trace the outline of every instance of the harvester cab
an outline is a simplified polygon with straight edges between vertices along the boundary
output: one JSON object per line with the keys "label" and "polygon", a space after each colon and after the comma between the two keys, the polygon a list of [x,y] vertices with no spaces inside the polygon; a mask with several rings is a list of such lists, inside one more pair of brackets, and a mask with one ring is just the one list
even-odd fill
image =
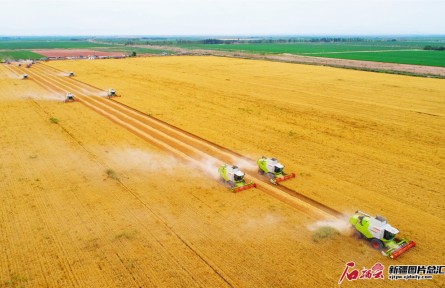
{"label": "harvester cab", "polygon": [[266,174],[269,179],[271,183],[276,184],[282,181],[289,180],[287,179],[295,178],[295,174],[293,173],[289,174],[285,174],[283,170],[284,170],[284,165],[283,165],[275,158],[268,158],[264,156],[263,156],[257,160],[257,164],[259,168],[258,170],[259,174],[263,175]]}
{"label": "harvester cab", "polygon": [[28,79],[28,75],[27,74],[23,74],[22,77],[23,81],[24,80]]}
{"label": "harvester cab", "polygon": [[252,182],[246,183],[244,176],[245,175],[242,171],[241,172],[237,166],[230,166],[226,164],[217,169],[221,177],[221,180],[230,188],[232,192],[236,192],[235,193],[240,191],[245,190],[256,187],[256,184]]}
{"label": "harvester cab", "polygon": [[108,90],[107,95],[109,98],[114,97],[116,97],[117,96],[115,90],[111,88],[109,89]]}
{"label": "harvester cab", "polygon": [[72,93],[68,92],[66,95],[65,103],[66,101],[66,103],[69,102],[76,102],[78,101],[74,96]]}
{"label": "harvester cab", "polygon": [[75,76],[74,73],[75,72],[69,72],[68,75],[68,77],[72,77]]}
{"label": "harvester cab", "polygon": [[349,220],[355,230],[353,236],[357,239],[366,238],[374,249],[382,250],[382,255],[395,259],[408,250],[416,245],[414,241],[409,241],[405,239],[397,239],[396,236],[400,231],[388,224],[385,218],[379,215],[373,217],[361,211],[356,211],[354,215]]}

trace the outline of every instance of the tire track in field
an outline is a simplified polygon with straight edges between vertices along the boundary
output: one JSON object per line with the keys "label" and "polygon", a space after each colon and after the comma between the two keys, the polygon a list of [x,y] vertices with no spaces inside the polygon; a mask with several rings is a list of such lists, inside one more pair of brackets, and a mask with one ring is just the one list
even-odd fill
{"label": "tire track in field", "polygon": [[[136,119],[136,127],[141,128],[141,124],[146,128],[149,126],[155,130],[156,141],[149,141],[159,147],[158,137],[165,140],[165,137],[172,137],[179,140],[174,143],[169,142],[168,145],[185,153],[185,149],[194,150],[194,155],[189,154],[185,159],[200,165],[200,160],[193,157],[199,155],[204,159],[210,159],[219,161],[215,163],[231,163],[238,161],[249,161],[254,162],[255,160],[242,155],[169,124],[112,99],[105,99],[102,97],[82,97],[78,98],[89,102],[95,106],[89,107],[107,117],[119,115],[122,121],[124,116],[134,124]],[[260,190],[270,195],[312,217],[323,217],[330,216],[339,217],[341,213],[323,204],[284,186],[273,186],[266,180],[246,172],[246,177],[253,180],[258,186]],[[44,73],[58,83],[75,91],[80,91],[80,95],[98,95],[104,91],[89,84],[71,78],[59,77],[48,75],[50,69],[59,74],[63,72],[52,67],[42,64],[37,66],[40,73]],[[98,104],[102,106],[101,111],[96,110]],[[177,155],[176,151],[168,150]],[[105,109],[109,113],[102,113]],[[297,199],[301,201],[294,201]]]}

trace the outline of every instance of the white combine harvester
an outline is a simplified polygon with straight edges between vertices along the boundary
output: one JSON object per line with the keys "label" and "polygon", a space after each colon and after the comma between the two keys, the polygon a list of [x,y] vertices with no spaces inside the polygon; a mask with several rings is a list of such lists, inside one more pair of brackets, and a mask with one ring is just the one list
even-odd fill
{"label": "white combine harvester", "polygon": [[117,92],[112,88],[111,88],[110,89],[109,88],[107,92],[107,96],[108,98],[117,97],[121,97],[115,93]]}
{"label": "white combine harvester", "polygon": [[78,101],[71,92],[68,92],[66,95],[65,101],[63,102],[67,103],[72,102],[76,102]]}

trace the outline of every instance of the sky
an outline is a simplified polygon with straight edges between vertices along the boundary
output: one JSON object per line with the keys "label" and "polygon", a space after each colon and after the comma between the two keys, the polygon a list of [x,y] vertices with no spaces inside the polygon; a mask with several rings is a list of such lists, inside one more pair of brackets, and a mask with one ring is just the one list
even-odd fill
{"label": "sky", "polygon": [[227,0],[215,1],[193,0],[165,0],[161,1],[145,0],[22,0],[18,1],[0,0],[0,35],[6,36],[17,35],[179,35],[378,35],[445,34],[445,0],[280,0]]}

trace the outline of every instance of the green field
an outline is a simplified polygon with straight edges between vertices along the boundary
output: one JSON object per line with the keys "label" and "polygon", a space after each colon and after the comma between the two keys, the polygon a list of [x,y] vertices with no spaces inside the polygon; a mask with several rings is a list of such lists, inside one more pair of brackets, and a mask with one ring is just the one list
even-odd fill
{"label": "green field", "polygon": [[33,41],[25,40],[21,41],[15,40],[0,40],[0,50],[25,49],[40,49],[63,48],[67,48],[78,49],[109,46],[111,45],[103,44],[93,43],[86,41],[45,41],[39,40]]}
{"label": "green field", "polygon": [[177,44],[174,46],[190,49],[206,49],[228,51],[237,51],[257,53],[279,54],[284,53],[298,54],[311,53],[336,52],[359,51],[401,50],[412,49],[423,49],[424,46],[433,44],[430,42],[377,42],[356,42],[334,43],[315,43],[307,42],[283,44],[284,43],[262,43],[258,44],[254,43],[250,44]]}
{"label": "green field", "polygon": [[[422,50],[426,46],[445,46],[445,38],[433,39],[422,38],[418,39],[411,38],[394,41],[386,40],[370,40],[355,42],[312,42],[308,41],[283,43],[255,43],[227,44],[202,44],[196,39],[188,43],[184,43],[174,40],[164,44],[193,50],[197,49],[264,54],[290,54],[331,58],[358,60],[421,65],[445,67],[445,51],[431,51]],[[0,39],[0,59],[36,59],[44,57],[26,50],[37,49],[49,49],[53,48],[66,49],[95,49],[105,51],[121,51],[129,54],[134,51],[138,54],[161,54],[165,52],[169,54],[175,53],[159,49],[115,45],[126,43],[126,39],[116,39],[108,44],[102,44],[89,42],[84,38],[77,39],[59,38],[27,38],[25,39]],[[131,39],[134,43],[145,42],[141,40]]]}
{"label": "green field", "polygon": [[383,62],[445,67],[445,51],[426,51],[422,49],[427,45],[436,46],[445,46],[445,41],[398,41],[394,42],[388,41],[367,41],[365,42],[320,43],[303,42],[299,43],[262,43],[258,44],[254,43],[240,44],[176,44],[173,46],[189,49],[199,49],[251,53],[268,54],[281,54],[285,53],[298,55],[345,59],[374,61]]}
{"label": "green field", "polygon": [[28,51],[24,50],[21,50],[17,51],[12,50],[10,51],[0,51],[0,60],[15,60],[22,59],[24,60],[29,59],[34,60],[44,58],[45,56]]}
{"label": "green field", "polygon": [[409,64],[429,66],[445,67],[445,51],[432,51],[420,50],[418,51],[398,51],[378,52],[358,53],[360,52],[336,53],[325,53],[311,54],[310,56],[333,58],[341,59],[360,60],[394,63],[405,64]]}

